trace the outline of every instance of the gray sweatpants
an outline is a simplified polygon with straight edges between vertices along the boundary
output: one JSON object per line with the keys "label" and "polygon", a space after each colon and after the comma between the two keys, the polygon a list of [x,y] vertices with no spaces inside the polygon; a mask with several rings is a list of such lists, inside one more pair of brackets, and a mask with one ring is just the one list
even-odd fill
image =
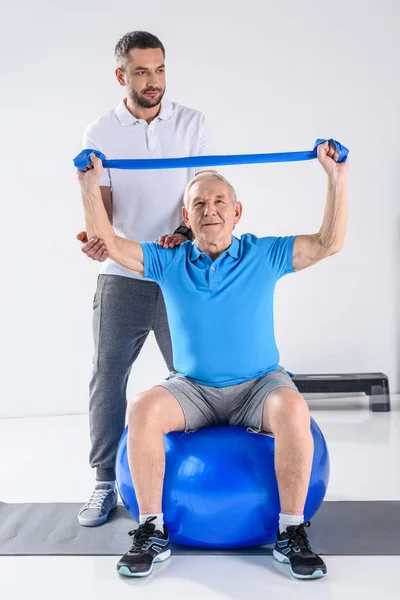
{"label": "gray sweatpants", "polygon": [[89,416],[91,444],[90,463],[96,470],[96,479],[100,481],[109,481],[115,479],[115,461],[118,444],[124,429],[127,403],[126,388],[130,371],[150,331],[154,331],[155,337],[169,371],[173,371],[172,347],[166,311],[161,288],[154,282],[144,281],[116,275],[99,275],[95,297],[93,303],[93,325],[94,347],[93,370],[90,388]]}

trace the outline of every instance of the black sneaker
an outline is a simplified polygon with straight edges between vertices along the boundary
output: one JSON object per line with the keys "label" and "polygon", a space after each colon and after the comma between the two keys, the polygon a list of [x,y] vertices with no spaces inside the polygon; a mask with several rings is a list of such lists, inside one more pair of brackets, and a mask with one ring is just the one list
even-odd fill
{"label": "black sneaker", "polygon": [[153,563],[163,561],[169,558],[171,554],[169,546],[169,535],[166,527],[164,524],[164,532],[155,529],[154,521],[157,517],[149,517],[144,524],[139,525],[138,529],[130,531],[129,535],[133,537],[133,545],[129,550],[119,561],[117,565],[117,570],[119,574],[133,577],[141,577],[149,575],[153,568]]}
{"label": "black sneaker", "polygon": [[278,529],[275,547],[273,551],[273,557],[282,563],[290,563],[291,574],[295,577],[301,579],[311,579],[323,577],[328,572],[324,562],[311,548],[305,528],[311,526],[309,521],[297,526],[288,526],[285,533],[280,534]]}

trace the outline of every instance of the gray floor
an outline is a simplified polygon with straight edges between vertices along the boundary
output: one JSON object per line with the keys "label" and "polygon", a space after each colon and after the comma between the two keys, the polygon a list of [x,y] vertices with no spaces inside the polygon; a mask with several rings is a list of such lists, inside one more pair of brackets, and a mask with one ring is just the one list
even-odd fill
{"label": "gray floor", "polygon": [[[117,506],[108,522],[97,528],[84,528],[77,523],[77,514],[82,503],[30,503],[12,504],[0,503],[0,555],[120,555],[126,552],[130,543],[128,532],[135,524],[122,504]],[[400,555],[400,502],[358,501],[359,502],[333,501],[324,503],[313,520],[309,533],[310,540],[316,552],[325,555],[352,555],[356,556],[379,555]],[[175,555],[205,555],[214,554],[271,555],[272,545],[254,548],[231,550],[219,550],[199,549],[176,546],[172,549]]]}

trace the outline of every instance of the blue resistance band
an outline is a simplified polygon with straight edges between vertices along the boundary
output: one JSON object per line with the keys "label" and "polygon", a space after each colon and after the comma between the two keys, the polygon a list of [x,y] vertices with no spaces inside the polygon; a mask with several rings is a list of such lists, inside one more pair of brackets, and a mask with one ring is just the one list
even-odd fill
{"label": "blue resistance band", "polygon": [[105,155],[97,150],[87,149],[84,150],[74,158],[74,164],[78,169],[82,171],[91,163],[89,154],[93,153],[102,160],[104,168],[114,169],[135,170],[168,169],[179,168],[220,166],[244,164],[269,163],[276,162],[288,162],[310,160],[317,158],[317,147],[326,141],[334,143],[339,156],[338,163],[346,162],[349,150],[334,139],[325,140],[323,139],[318,139],[315,144],[313,150],[309,151],[256,154],[230,155],[194,156],[178,158],[131,159],[106,159]]}

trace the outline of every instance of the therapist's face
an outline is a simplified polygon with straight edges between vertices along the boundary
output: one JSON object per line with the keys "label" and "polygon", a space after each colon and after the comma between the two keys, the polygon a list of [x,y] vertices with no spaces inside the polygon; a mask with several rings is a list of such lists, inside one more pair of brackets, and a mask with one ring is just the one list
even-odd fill
{"label": "therapist's face", "polygon": [[123,68],[118,67],[115,72],[119,83],[127,88],[127,95],[132,102],[143,108],[152,108],[160,104],[166,88],[164,57],[161,49],[140,49],[136,48],[129,51],[129,59],[126,63]]}

